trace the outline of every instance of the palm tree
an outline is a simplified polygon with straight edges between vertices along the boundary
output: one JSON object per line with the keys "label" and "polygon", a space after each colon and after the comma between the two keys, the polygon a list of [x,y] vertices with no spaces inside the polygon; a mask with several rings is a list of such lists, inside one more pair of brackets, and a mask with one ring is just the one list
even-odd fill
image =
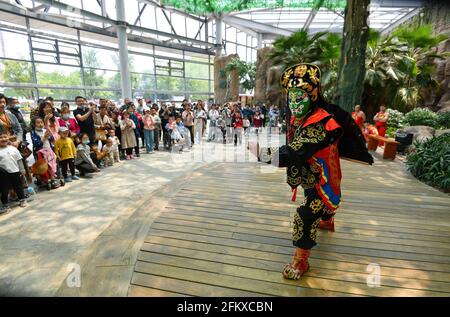
{"label": "palm tree", "polygon": [[322,77],[321,84],[323,93],[326,98],[332,98],[337,78],[337,71],[340,55],[341,37],[336,34],[325,32],[319,32],[311,36],[304,30],[300,30],[287,37],[279,37],[274,41],[272,51],[268,56],[274,65],[280,65],[284,68],[300,63],[310,63],[318,65],[321,69],[322,73]]}
{"label": "palm tree", "polygon": [[332,33],[328,33],[325,38],[318,39],[319,45],[321,49],[321,54],[319,59],[317,63],[321,68],[322,74],[321,83],[321,87],[323,95],[327,100],[334,100],[335,91],[338,75],[338,67],[340,58],[342,37],[340,35]]}
{"label": "palm tree", "polygon": [[268,58],[276,65],[282,65],[285,67],[300,63],[311,63],[319,61],[322,51],[319,44],[319,39],[325,36],[328,32],[319,32],[310,37],[306,30],[300,30],[287,37],[283,36],[276,39],[273,43],[273,49]]}
{"label": "palm tree", "polygon": [[366,52],[366,63],[365,90],[363,96],[363,102],[369,115],[373,113],[379,104],[384,103],[402,111],[407,111],[421,104],[425,90],[432,91],[438,87],[437,83],[432,77],[434,66],[433,62],[434,58],[443,58],[445,54],[436,54],[432,48],[444,40],[445,36],[433,36],[431,27],[427,25],[415,28],[407,27],[402,27],[388,36],[382,37],[379,32],[371,31]]}
{"label": "palm tree", "polygon": [[419,104],[423,100],[423,96],[426,90],[435,91],[439,85],[432,77],[434,69],[434,59],[443,59],[449,54],[436,54],[433,48],[448,37],[441,35],[434,36],[431,25],[427,25],[414,28],[402,27],[392,34],[405,44],[405,54],[394,56],[397,60],[396,78],[399,83],[397,93],[394,98],[394,103],[399,108],[405,111],[410,110]]}
{"label": "palm tree", "polygon": [[383,103],[390,104],[392,99],[391,96],[395,95],[396,79],[396,66],[397,61],[394,57],[394,54],[402,55],[406,52],[399,40],[392,36],[382,37],[380,33],[371,29],[369,35],[369,39],[367,44],[366,53],[364,90],[362,100],[366,113],[370,116],[375,113],[379,104]]}

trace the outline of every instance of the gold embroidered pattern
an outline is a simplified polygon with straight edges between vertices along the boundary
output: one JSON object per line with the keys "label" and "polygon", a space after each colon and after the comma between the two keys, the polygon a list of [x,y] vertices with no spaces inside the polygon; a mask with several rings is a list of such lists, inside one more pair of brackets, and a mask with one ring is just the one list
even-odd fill
{"label": "gold embroidered pattern", "polygon": [[324,212],[324,214],[331,215],[335,214],[334,213],[334,211],[329,209],[328,208],[324,206],[323,210]]}
{"label": "gold embroidered pattern", "polygon": [[310,75],[310,79],[314,84],[318,84],[320,81],[318,77],[317,78],[317,73],[318,69],[312,68],[311,67],[308,71],[309,75]]}
{"label": "gold embroidered pattern", "polygon": [[316,241],[317,237],[317,228],[319,224],[320,220],[320,218],[318,219],[312,224],[310,232],[310,238],[314,241]]}
{"label": "gold embroidered pattern", "polygon": [[326,135],[326,131],[323,125],[321,124],[316,124],[318,125],[311,126],[311,125],[302,130],[300,134],[300,138],[305,139],[304,143],[317,143],[325,139]]}
{"label": "gold embroidered pattern", "polygon": [[301,177],[292,177],[288,175],[287,178],[287,182],[290,186],[295,188],[296,187],[302,183],[302,181]]}
{"label": "gold embroidered pattern", "polygon": [[290,77],[293,72],[293,70],[291,69],[289,70],[285,73],[282,81],[282,85],[287,87],[291,86],[290,81],[292,81]]}
{"label": "gold embroidered pattern", "polygon": [[297,168],[293,165],[290,169],[292,177],[293,177],[297,176],[299,172]]}
{"label": "gold embroidered pattern", "polygon": [[310,209],[311,209],[313,214],[315,214],[322,210],[323,206],[323,204],[322,200],[318,199],[314,199],[309,205]]}
{"label": "gold embroidered pattern", "polygon": [[314,163],[310,165],[311,172],[314,173],[320,173],[321,171],[321,167],[319,163]]}
{"label": "gold embroidered pattern", "polygon": [[303,145],[303,144],[308,143],[318,143],[324,140],[326,136],[326,130],[322,124],[318,124],[313,126],[308,126],[305,128],[300,130],[299,128],[295,131],[294,136],[294,141],[288,146],[295,151],[299,151]]}
{"label": "gold embroidered pattern", "polygon": [[295,243],[296,242],[302,238],[303,234],[303,228],[304,224],[297,212],[296,212],[294,216],[294,223],[292,235],[292,239]]}
{"label": "gold embroidered pattern", "polygon": [[305,64],[301,65],[298,65],[300,66],[296,67],[294,75],[296,76],[303,77],[306,73],[307,69],[307,65],[303,65]]}

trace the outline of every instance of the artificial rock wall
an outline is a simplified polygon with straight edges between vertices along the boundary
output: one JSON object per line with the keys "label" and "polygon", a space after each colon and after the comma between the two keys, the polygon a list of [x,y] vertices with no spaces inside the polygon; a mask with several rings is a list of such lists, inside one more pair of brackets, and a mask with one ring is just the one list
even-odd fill
{"label": "artificial rock wall", "polygon": [[286,103],[280,85],[280,79],[283,69],[279,66],[274,66],[271,62],[268,57],[272,49],[268,47],[257,49],[256,75],[255,86],[255,103],[264,103],[269,106],[271,105],[275,105],[283,107]]}
{"label": "artificial rock wall", "polygon": [[229,85],[227,90],[226,85],[226,78],[222,78],[220,72],[230,62],[234,59],[240,57],[236,54],[232,54],[230,55],[215,57],[214,62],[214,85],[215,99],[216,103],[221,104],[228,101],[238,101],[239,95],[239,77],[238,73],[235,69],[229,73]]}

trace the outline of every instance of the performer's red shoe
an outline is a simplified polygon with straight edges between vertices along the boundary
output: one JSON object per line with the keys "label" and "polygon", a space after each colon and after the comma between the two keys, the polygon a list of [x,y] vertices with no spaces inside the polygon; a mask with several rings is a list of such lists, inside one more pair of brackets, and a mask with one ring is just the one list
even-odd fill
{"label": "performer's red shoe", "polygon": [[289,279],[296,280],[300,279],[303,274],[309,270],[309,264],[308,259],[310,255],[311,251],[306,249],[296,248],[296,251],[292,263],[286,265],[283,271],[284,278]]}
{"label": "performer's red shoe", "polygon": [[332,216],[329,220],[325,221],[321,219],[319,223],[318,228],[321,229],[328,230],[332,232],[335,232],[334,220],[334,216]]}

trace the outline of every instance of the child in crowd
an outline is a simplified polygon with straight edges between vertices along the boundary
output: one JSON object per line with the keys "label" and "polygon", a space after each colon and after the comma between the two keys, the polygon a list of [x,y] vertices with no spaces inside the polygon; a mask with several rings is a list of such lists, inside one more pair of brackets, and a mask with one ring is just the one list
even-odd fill
{"label": "child in crowd", "polygon": [[[59,133],[60,137],[55,143],[55,152],[57,157],[60,162],[60,165],[62,169],[62,172],[65,182],[70,182],[73,180],[78,180],[79,178],[75,173],[75,167],[74,160],[77,154],[77,152],[73,140],[69,136],[70,130],[66,127],[59,127]],[[71,177],[68,174],[68,169],[70,169]]]}
{"label": "child in crowd", "polygon": [[154,139],[155,123],[152,115],[151,114],[151,109],[147,107],[144,107],[144,115],[142,118],[142,120],[144,128],[144,138],[146,150],[147,154],[153,154],[154,152]]}
{"label": "child in crowd", "polygon": [[15,191],[19,199],[21,207],[26,207],[25,193],[24,192],[20,176],[21,175],[20,170],[19,163],[22,159],[20,152],[14,147],[8,144],[9,142],[9,136],[5,133],[0,133],[0,179],[1,199],[2,205],[0,208],[0,214],[11,211],[8,205],[9,200],[8,197],[11,186]]}
{"label": "child in crowd", "polygon": [[46,102],[44,107],[43,110],[45,117],[43,118],[44,120],[44,125],[46,130],[50,132],[53,137],[55,141],[59,138],[59,128],[60,126],[58,121],[55,116],[54,111],[51,104],[47,102]]}
{"label": "child in crowd", "polygon": [[238,111],[236,112],[235,113],[235,118],[233,124],[233,132],[234,142],[234,146],[237,146],[237,142],[239,142],[239,144],[242,144],[243,124],[243,120],[239,111]]}
{"label": "child in crowd", "polygon": [[377,128],[370,123],[371,122],[366,121],[365,123],[364,121],[364,127],[363,134],[366,140],[367,143],[368,141],[368,137],[369,135],[373,135],[378,136],[378,132]]}
{"label": "child in crowd", "polygon": [[178,129],[177,123],[174,116],[172,114],[169,118],[169,122],[166,125],[166,130],[169,131],[172,142],[172,144],[179,142],[182,138],[180,131]]}
{"label": "child in crowd", "polygon": [[61,109],[61,117],[58,118],[58,122],[60,127],[65,127],[69,129],[70,131],[69,135],[72,136],[76,135],[80,132],[80,128],[76,120],[76,119],[71,117],[70,110],[68,104],[66,105],[68,106],[62,106]]}
{"label": "child in crowd", "polygon": [[[103,161],[105,166],[113,166],[114,160],[113,147],[114,147],[112,138],[108,138],[105,145],[102,149],[103,157]],[[117,151],[117,156],[118,154],[118,149]]]}
{"label": "child in crowd", "polygon": [[81,142],[77,146],[77,155],[75,159],[75,164],[76,168],[80,171],[80,176],[86,176],[86,174],[95,172],[99,172],[98,168],[92,160],[90,154],[91,151],[89,145],[90,142],[88,134],[84,133],[79,140]]}
{"label": "child in crowd", "polygon": [[102,151],[102,148],[100,143],[100,148],[98,144],[92,144],[91,149],[90,156],[95,165],[99,168],[102,168],[104,165],[103,158],[104,160],[105,155]]}
{"label": "child in crowd", "polygon": [[120,122],[120,126],[122,135],[121,146],[125,150],[126,154],[126,160],[130,160],[133,159],[132,150],[137,146],[137,142],[135,132],[136,126],[134,122],[130,117],[130,113],[127,111],[123,112],[123,117]]}
{"label": "child in crowd", "polygon": [[55,178],[57,171],[57,158],[53,150],[55,140],[52,133],[44,128],[44,120],[39,117],[35,117],[32,125],[34,128],[31,134],[32,141],[34,154],[36,161],[43,160],[48,164],[48,168],[46,173],[39,176],[38,182],[44,183],[50,182],[51,188],[57,188],[59,185]]}
{"label": "child in crowd", "polygon": [[224,120],[222,115],[220,115],[217,121],[217,127],[221,130],[223,138],[223,144],[226,144],[226,138],[227,130],[226,121]]}
{"label": "child in crowd", "polygon": [[[190,149],[192,145],[191,142],[191,138],[189,129],[185,127],[182,121],[182,117],[181,116],[177,116],[176,121],[177,129],[179,132],[182,138],[181,139],[181,143],[186,144],[188,150]],[[182,151],[184,147],[182,146],[180,150],[181,151]]]}
{"label": "child in crowd", "polygon": [[259,129],[261,128],[263,119],[262,120],[262,116],[259,111],[256,111],[254,116],[253,119],[253,124],[255,131],[258,136],[259,133]]}
{"label": "child in crowd", "polygon": [[115,130],[112,130],[112,128],[109,132],[109,138],[112,142],[111,153],[112,153],[114,162],[121,162],[120,159],[120,152],[119,148],[120,144],[119,138],[115,135]]}

